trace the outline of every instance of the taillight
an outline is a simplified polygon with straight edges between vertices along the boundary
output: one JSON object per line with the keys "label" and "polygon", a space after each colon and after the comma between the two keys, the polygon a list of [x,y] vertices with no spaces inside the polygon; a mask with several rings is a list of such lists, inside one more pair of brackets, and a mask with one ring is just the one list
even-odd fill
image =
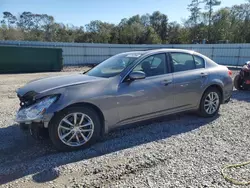
{"label": "taillight", "polygon": [[233,71],[229,70],[228,71],[229,76],[232,76],[232,72]]}

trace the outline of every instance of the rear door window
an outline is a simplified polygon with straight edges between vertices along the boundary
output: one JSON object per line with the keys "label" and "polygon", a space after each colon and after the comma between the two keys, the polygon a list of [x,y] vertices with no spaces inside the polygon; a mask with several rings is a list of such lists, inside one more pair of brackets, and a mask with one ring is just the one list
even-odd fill
{"label": "rear door window", "polygon": [[191,54],[175,52],[170,54],[171,55],[173,70],[173,72],[178,72],[190,70],[196,69],[196,67],[194,59],[192,55]]}
{"label": "rear door window", "polygon": [[197,69],[201,68],[205,68],[205,63],[204,59],[198,56],[194,56],[194,58],[196,66]]}

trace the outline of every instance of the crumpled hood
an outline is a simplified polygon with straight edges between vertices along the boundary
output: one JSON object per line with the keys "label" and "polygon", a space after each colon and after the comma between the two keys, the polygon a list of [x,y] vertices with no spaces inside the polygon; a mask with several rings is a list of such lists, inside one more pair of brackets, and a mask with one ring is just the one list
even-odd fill
{"label": "crumpled hood", "polygon": [[70,74],[72,75],[60,76],[59,76],[44,78],[32,81],[28,83],[24,86],[23,87],[18,89],[17,92],[19,96],[23,96],[24,95],[28,92],[30,92],[32,91],[36,93],[42,93],[51,90],[69,86],[78,84],[82,84],[96,81],[104,79],[104,78],[95,77],[89,76],[82,74]]}

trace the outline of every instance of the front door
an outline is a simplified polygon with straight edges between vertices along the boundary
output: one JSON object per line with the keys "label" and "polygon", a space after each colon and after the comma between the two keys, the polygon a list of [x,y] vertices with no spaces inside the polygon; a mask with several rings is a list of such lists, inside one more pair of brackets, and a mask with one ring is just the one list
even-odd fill
{"label": "front door", "polygon": [[169,109],[173,108],[174,103],[173,100],[173,79],[172,74],[167,67],[166,56],[165,52],[160,54],[156,54],[146,58],[137,65],[132,72],[135,71],[143,71],[146,75],[145,79],[130,81],[125,81],[119,85],[117,93],[118,109],[119,114],[121,122],[129,122],[146,119],[150,117],[158,116],[159,114],[163,113]]}

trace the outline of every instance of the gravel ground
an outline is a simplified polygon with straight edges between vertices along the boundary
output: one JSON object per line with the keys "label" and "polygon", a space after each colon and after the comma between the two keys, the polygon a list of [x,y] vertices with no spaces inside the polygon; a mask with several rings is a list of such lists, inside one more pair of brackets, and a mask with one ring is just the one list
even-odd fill
{"label": "gravel ground", "polygon": [[[102,142],[98,143],[86,150],[68,153],[59,153],[55,151],[49,140],[41,142],[34,141],[29,135],[21,132],[13,120],[19,104],[14,90],[33,79],[54,75],[68,74],[68,71],[82,72],[85,68],[71,67],[60,73],[44,73],[28,74],[0,75],[0,155],[0,186],[5,187],[90,187],[187,187],[237,187],[225,181],[221,175],[220,170],[224,165],[242,162],[250,160],[250,141],[249,137],[250,133],[249,125],[250,113],[250,92],[244,92],[234,91],[232,99],[228,104],[222,105],[219,115],[211,119],[200,118],[193,114],[184,114],[174,115],[142,123],[129,129],[116,131],[106,135]],[[239,179],[250,179],[250,165],[246,167],[228,171],[229,174]]]}

